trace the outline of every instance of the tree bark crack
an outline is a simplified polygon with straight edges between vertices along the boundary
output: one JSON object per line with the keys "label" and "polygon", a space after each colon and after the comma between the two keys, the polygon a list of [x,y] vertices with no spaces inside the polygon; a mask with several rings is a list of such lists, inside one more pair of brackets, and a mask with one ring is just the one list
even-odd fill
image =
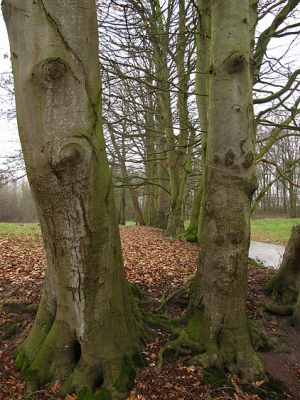
{"label": "tree bark crack", "polygon": [[[56,20],[55,19],[47,9],[45,5],[43,0],[41,0],[41,3],[44,10],[45,15],[47,19],[54,28],[54,29],[57,33],[61,41],[64,45],[68,52],[70,52],[73,56],[78,62],[78,63],[81,67],[85,80],[85,86],[87,89],[87,74],[85,69],[84,64],[80,57],[79,57],[77,53],[68,42],[65,37],[62,33]],[[71,70],[72,74],[76,80],[76,81],[80,82],[80,80],[74,73],[71,68]]]}

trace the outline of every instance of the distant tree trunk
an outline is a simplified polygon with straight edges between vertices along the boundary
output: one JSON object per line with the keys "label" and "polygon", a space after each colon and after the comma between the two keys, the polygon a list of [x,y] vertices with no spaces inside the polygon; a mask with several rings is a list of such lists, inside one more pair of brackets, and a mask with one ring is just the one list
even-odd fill
{"label": "distant tree trunk", "polygon": [[271,293],[273,297],[281,301],[285,304],[290,304],[297,299],[300,287],[300,224],[292,228],[292,233],[285,251],[281,265],[277,272],[266,284],[266,289]]}
{"label": "distant tree trunk", "polygon": [[199,217],[201,204],[203,188],[202,184],[200,183],[193,200],[190,218],[190,222],[187,230],[181,235],[181,239],[186,241],[189,242],[197,242],[197,238],[199,221]]}
{"label": "distant tree trunk", "polygon": [[209,106],[209,129],[207,141],[207,149],[206,172],[203,202],[203,220],[201,229],[199,261],[188,312],[191,315],[186,332],[199,344],[203,351],[193,360],[201,362],[204,366],[226,367],[231,373],[237,374],[250,381],[254,381],[265,376],[264,369],[261,360],[252,347],[250,342],[246,312],[247,264],[250,239],[250,205],[252,196],[257,186],[254,170],[255,142],[254,120],[252,102],[252,87],[250,37],[250,19],[249,0],[211,0],[211,52]]}
{"label": "distant tree trunk", "polygon": [[106,156],[102,127],[101,104],[101,87],[98,54],[98,37],[95,4],[93,0],[58,1],[54,0],[4,0],[1,5],[9,36],[14,79],[19,130],[29,180],[37,207],[47,259],[47,270],[42,298],[33,328],[18,352],[16,362],[26,377],[29,390],[34,390],[41,385],[58,380],[62,381],[62,393],[80,392],[80,398],[91,398],[94,388],[102,386],[102,398],[125,399],[128,385],[133,379],[132,355],[140,350],[143,327],[136,311],[130,301],[128,286],[125,279],[111,176]]}
{"label": "distant tree trunk", "polygon": [[165,137],[162,128],[160,117],[158,117],[156,123],[157,130],[156,139],[157,165],[157,177],[159,185],[157,191],[157,209],[156,226],[162,229],[166,230],[168,225],[168,216],[170,204],[169,179],[165,148]]}
{"label": "distant tree trunk", "polygon": [[262,199],[264,199],[264,197],[270,187],[279,180],[280,176],[279,176],[275,178],[267,184],[265,184],[262,190],[258,193],[256,198],[255,199],[252,203],[251,208],[251,214],[259,204],[261,204]]}
{"label": "distant tree trunk", "polygon": [[[125,225],[126,223],[126,188],[122,186],[121,191],[120,207],[119,212],[119,224],[121,225]],[[122,137],[122,159],[124,159],[126,154],[125,141],[124,134]]]}
{"label": "distant tree trunk", "polygon": [[[296,218],[297,214],[296,207],[296,201],[295,190],[294,186],[290,183],[289,184],[289,190],[290,208],[290,217],[292,218]],[[290,177],[293,181],[293,175],[292,172]]]}
{"label": "distant tree trunk", "polygon": [[199,0],[199,10],[201,18],[199,20],[196,41],[197,50],[196,75],[196,80],[195,84],[197,97],[196,98],[197,108],[200,122],[201,132],[201,148],[202,152],[201,157],[201,161],[202,177],[199,190],[201,194],[198,222],[197,236],[197,240],[200,241],[204,211],[204,204],[203,200],[206,176],[207,154],[207,143],[209,132],[209,120],[208,116],[209,108],[209,70],[211,42],[211,0]]}
{"label": "distant tree trunk", "polygon": [[130,178],[128,174],[124,158],[123,158],[119,148],[116,142],[115,136],[113,128],[111,124],[107,123],[107,126],[110,133],[112,143],[115,150],[118,156],[122,173],[122,177],[124,180],[129,186],[128,190],[130,194],[133,205],[134,210],[136,215],[136,219],[139,225],[142,226],[146,225],[144,219],[143,214],[141,208],[139,204],[137,193],[135,189],[131,186]]}
{"label": "distant tree trunk", "polygon": [[[190,172],[191,163],[193,155],[192,151],[195,132],[192,129],[190,136],[188,108],[188,91],[189,73],[186,69],[185,60],[187,42],[186,21],[186,7],[185,0],[178,0],[178,17],[179,21],[175,61],[176,65],[178,80],[177,105],[179,121],[179,125],[178,146],[177,151],[170,151],[170,165],[175,169],[170,171],[171,193],[170,213],[168,221],[168,230],[171,234],[176,235],[184,232],[184,221],[183,212],[184,198],[187,180]],[[174,156],[176,160],[173,166]],[[172,180],[172,174],[174,175]]]}
{"label": "distant tree trunk", "polygon": [[152,184],[151,183],[158,183],[157,168],[157,164],[155,150],[155,138],[156,134],[155,130],[154,109],[154,103],[153,94],[151,90],[147,88],[148,109],[146,112],[146,136],[144,141],[145,145],[146,153],[145,167],[146,177],[151,182],[147,186],[146,221],[148,225],[152,226],[156,226],[157,222],[157,186]]}
{"label": "distant tree trunk", "polygon": [[126,217],[125,213],[126,209],[126,191],[125,187],[122,187],[121,190],[120,206],[119,213],[119,224],[121,225],[125,225],[126,223]]}
{"label": "distant tree trunk", "polygon": [[196,64],[195,90],[197,107],[201,130],[201,162],[202,178],[193,202],[190,223],[188,228],[181,237],[184,240],[192,242],[196,242],[198,240],[201,229],[201,223],[199,224],[200,213],[202,202],[203,190],[205,177],[206,159],[207,138],[209,126],[208,121],[208,108],[209,70],[210,38],[211,34],[210,29],[210,0],[198,0],[198,8],[200,17],[198,22],[196,34],[196,49],[197,53]]}

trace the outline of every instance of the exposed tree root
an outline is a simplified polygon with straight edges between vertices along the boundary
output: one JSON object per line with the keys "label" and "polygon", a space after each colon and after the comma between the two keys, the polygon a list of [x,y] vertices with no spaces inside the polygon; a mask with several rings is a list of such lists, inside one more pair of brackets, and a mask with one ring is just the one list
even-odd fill
{"label": "exposed tree root", "polygon": [[266,376],[261,358],[255,351],[251,345],[246,335],[244,340],[236,340],[240,336],[238,332],[233,332],[220,331],[218,336],[204,338],[201,327],[201,314],[196,317],[190,319],[185,330],[180,332],[176,339],[168,342],[162,347],[158,354],[159,360],[156,370],[158,374],[163,368],[164,362],[181,357],[184,355],[189,357],[189,364],[195,365],[199,365],[205,368],[214,367],[222,371],[227,371],[241,377],[246,381],[251,382],[266,378]]}
{"label": "exposed tree root", "polygon": [[263,308],[263,310],[271,313],[283,316],[290,316],[290,322],[292,326],[294,326],[297,331],[300,332],[300,317],[299,304],[298,306],[299,301],[298,300],[297,304],[289,305],[284,306],[271,304],[264,302],[258,302],[258,305]]}
{"label": "exposed tree root", "polygon": [[188,336],[184,330],[175,341],[168,341],[160,350],[158,354],[159,362],[156,368],[157,375],[162,371],[164,363],[167,359],[172,358],[176,358],[183,355],[190,355],[194,352],[198,352],[203,351],[203,347],[199,345],[195,342],[191,340]]}
{"label": "exposed tree root", "polygon": [[15,299],[11,299],[9,300],[5,300],[2,304],[2,309],[10,313],[15,313],[21,315],[25,313],[36,314],[38,309],[38,304],[26,304]]}
{"label": "exposed tree root", "polygon": [[166,317],[168,314],[168,304],[177,296],[182,293],[186,290],[185,288],[181,288],[168,297],[167,296],[167,295],[170,288],[169,286],[165,291],[163,291],[159,307],[157,307],[156,312],[159,313],[164,312]]}
{"label": "exposed tree root", "polygon": [[247,381],[252,382],[262,379],[265,379],[266,377],[259,355],[255,353],[251,346],[247,349],[229,351],[223,355],[217,344],[212,343],[208,346],[204,346],[189,338],[186,332],[182,332],[180,336],[176,340],[167,342],[158,353],[159,361],[155,372],[160,373],[163,368],[164,362],[186,355],[190,356],[188,364],[193,365],[200,365],[205,368],[209,368],[214,367],[222,371],[226,370],[233,374],[240,376]]}
{"label": "exposed tree root", "polygon": [[[145,325],[141,315],[137,313],[133,321],[135,325],[137,334],[131,335],[131,326],[116,327],[109,336],[105,329],[100,331],[102,319],[97,320],[100,324],[98,329],[92,332],[90,328],[84,331],[85,336],[78,337],[73,329],[73,325],[61,320],[56,311],[56,317],[52,315],[43,296],[34,324],[29,335],[19,349],[16,358],[16,365],[25,377],[27,391],[33,392],[48,383],[52,385],[57,381],[61,382],[60,394],[77,393],[78,399],[97,398],[118,400],[125,399],[134,383],[136,370],[142,366],[142,358],[139,354],[143,347],[143,343],[150,338],[150,329]],[[124,333],[124,341],[119,341],[120,345],[116,347],[117,336]],[[133,303],[131,310],[135,316],[135,304]],[[97,390],[97,397],[93,396]],[[128,336],[126,342],[125,332]]]}
{"label": "exposed tree root", "polygon": [[[106,358],[106,354],[102,355],[99,351],[100,345],[94,349],[94,354],[86,352],[81,353],[74,338],[73,345],[70,341],[69,332],[54,322],[53,326],[43,342],[42,346],[31,362],[23,348],[20,349],[16,358],[16,365],[24,375],[26,380],[26,388],[28,392],[34,392],[47,383],[51,386],[58,380],[62,380],[62,385],[59,392],[62,396],[68,393],[76,393],[79,399],[90,399],[94,398],[119,400],[127,398],[128,392],[133,387],[136,374],[136,369],[141,367],[137,365],[137,358],[142,359],[138,354],[126,356],[116,353],[116,359]],[[59,330],[59,344],[57,337],[57,330]],[[48,363],[44,362],[48,359]]]}
{"label": "exposed tree root", "polygon": [[287,305],[283,306],[264,302],[258,302],[257,304],[265,311],[275,314],[276,314],[284,316],[289,316],[293,315],[295,308],[295,306],[293,305]]}
{"label": "exposed tree root", "polygon": [[19,317],[16,317],[10,325],[6,328],[4,328],[4,329],[0,336],[0,342],[6,340],[11,337],[15,335],[16,333],[16,331],[17,325],[19,321]]}
{"label": "exposed tree root", "polygon": [[36,314],[38,308],[38,304],[26,304],[17,300],[13,299],[9,299],[11,300],[4,300],[0,307],[0,309],[8,313],[19,314],[17,315],[9,326],[3,329],[3,331],[0,336],[0,341],[6,340],[14,335],[15,335],[18,322],[19,322],[20,316],[20,315],[27,314]]}

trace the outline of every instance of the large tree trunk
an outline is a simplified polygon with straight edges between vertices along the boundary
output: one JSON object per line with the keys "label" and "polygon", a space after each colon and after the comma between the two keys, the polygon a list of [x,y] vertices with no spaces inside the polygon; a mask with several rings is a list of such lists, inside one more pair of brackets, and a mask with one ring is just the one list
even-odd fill
{"label": "large tree trunk", "polygon": [[63,381],[62,392],[81,392],[83,397],[102,384],[102,390],[114,399],[126,397],[127,386],[132,370],[131,356],[141,348],[142,327],[131,304],[124,273],[111,177],[106,157],[101,115],[101,91],[98,54],[98,40],[95,4],[93,0],[52,1],[6,0],[1,3],[9,37],[14,78],[19,131],[26,164],[28,177],[37,206],[47,258],[47,270],[41,303],[33,328],[18,353],[17,363],[26,377],[30,389],[57,380]]}
{"label": "large tree trunk", "polygon": [[281,300],[285,304],[291,304],[297,299],[300,287],[300,224],[292,228],[292,233],[285,251],[281,265],[277,272],[267,283],[266,288],[277,300]]}
{"label": "large tree trunk", "polygon": [[266,285],[266,291],[270,293],[275,299],[280,301],[286,306],[279,306],[279,308],[275,308],[269,305],[266,305],[266,309],[276,313],[280,308],[282,314],[284,313],[283,309],[288,310],[286,314],[290,315],[291,309],[293,314],[291,320],[292,324],[300,331],[300,256],[300,224],[292,228],[292,233],[285,251],[281,265],[276,274],[271,278],[269,280]]}
{"label": "large tree trunk", "polygon": [[205,365],[213,365],[226,368],[232,373],[238,374],[249,381],[253,381],[264,376],[264,370],[261,360],[252,348],[249,337],[246,313],[247,263],[250,238],[250,204],[252,195],[256,187],[256,180],[254,171],[255,139],[253,120],[251,67],[250,66],[249,0],[230,0],[225,3],[221,0],[211,0],[211,17],[211,56],[209,102],[209,129],[207,143],[203,217],[200,241],[200,251],[199,262],[189,309],[191,316],[186,332],[197,340],[203,352],[197,359]]}

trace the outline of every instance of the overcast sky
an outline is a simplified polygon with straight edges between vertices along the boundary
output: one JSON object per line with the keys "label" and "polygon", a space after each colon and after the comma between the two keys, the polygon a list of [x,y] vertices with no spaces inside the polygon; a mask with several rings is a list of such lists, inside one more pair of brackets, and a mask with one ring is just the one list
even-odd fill
{"label": "overcast sky", "polygon": [[[8,121],[8,119],[0,114],[0,165],[4,156],[14,151],[18,151],[20,149],[20,145],[16,125],[16,121]],[[0,74],[6,73],[11,71],[9,44],[4,21],[0,7]],[[0,88],[0,109],[4,110],[8,108],[11,108],[12,104],[8,101],[7,92]],[[294,42],[294,48],[291,55],[298,65],[294,66],[299,69],[300,52],[299,37],[296,46]],[[277,40],[274,44],[278,44]]]}
{"label": "overcast sky", "polygon": [[[9,121],[5,116],[0,119],[0,165],[2,160],[2,158],[14,151],[19,150],[20,146],[17,132],[16,121]],[[0,12],[0,72],[1,76],[6,73],[11,71],[11,66],[9,54],[9,44],[7,35],[5,25],[1,11]],[[0,109],[5,110],[10,109],[13,105],[7,95],[6,91],[0,88]]]}
{"label": "overcast sky", "polygon": [[1,73],[4,68],[8,68],[10,64],[9,58],[5,58],[4,54],[8,54],[9,50],[9,46],[8,39],[6,31],[5,24],[3,18],[1,10],[0,12],[0,17],[1,15],[0,22],[0,39],[1,37],[0,44],[1,56],[0,61]]}

